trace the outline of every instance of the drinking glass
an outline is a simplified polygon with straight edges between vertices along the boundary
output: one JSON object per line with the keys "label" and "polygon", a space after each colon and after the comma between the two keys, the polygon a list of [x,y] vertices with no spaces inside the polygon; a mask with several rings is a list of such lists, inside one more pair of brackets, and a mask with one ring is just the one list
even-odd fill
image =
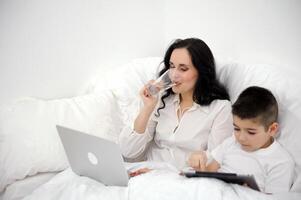
{"label": "drinking glass", "polygon": [[177,85],[171,81],[170,76],[170,70],[168,70],[165,72],[149,86],[148,89],[151,95],[155,95],[166,90],[167,90],[175,85]]}

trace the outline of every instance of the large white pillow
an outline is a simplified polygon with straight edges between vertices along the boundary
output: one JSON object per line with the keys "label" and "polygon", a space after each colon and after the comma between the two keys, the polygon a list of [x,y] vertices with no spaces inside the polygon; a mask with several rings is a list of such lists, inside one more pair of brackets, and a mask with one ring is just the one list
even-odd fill
{"label": "large white pillow", "polygon": [[21,100],[1,111],[0,126],[0,192],[9,184],[17,180],[22,179],[27,176],[33,175],[39,172],[44,172],[59,171],[65,169],[68,165],[63,148],[57,133],[55,125],[58,124],[112,140],[117,141],[118,135],[123,125],[120,119],[120,111],[111,92],[105,90],[98,94],[94,94],[65,99],[50,100],[48,101],[30,98]]}
{"label": "large white pillow", "polygon": [[279,116],[280,130],[278,136],[278,140],[289,152],[293,157],[296,163],[296,173],[297,175],[292,190],[293,191],[301,192],[301,147],[300,143],[301,139],[300,129],[301,119],[301,82],[293,78],[286,74],[281,70],[274,66],[266,65],[246,65],[233,62],[217,62],[217,71],[218,77],[227,88],[229,92],[232,103],[236,100],[239,94],[246,88],[250,86],[261,86],[270,89],[277,99],[279,107]]}

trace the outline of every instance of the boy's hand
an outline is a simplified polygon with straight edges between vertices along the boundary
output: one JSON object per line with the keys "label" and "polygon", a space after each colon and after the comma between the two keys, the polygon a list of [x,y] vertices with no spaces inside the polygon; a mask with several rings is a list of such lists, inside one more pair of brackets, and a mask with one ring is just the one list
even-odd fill
{"label": "boy's hand", "polygon": [[193,152],[189,157],[188,162],[189,166],[193,168],[194,170],[199,171],[206,171],[206,167],[207,159],[206,153],[203,151],[196,151],[198,152]]}

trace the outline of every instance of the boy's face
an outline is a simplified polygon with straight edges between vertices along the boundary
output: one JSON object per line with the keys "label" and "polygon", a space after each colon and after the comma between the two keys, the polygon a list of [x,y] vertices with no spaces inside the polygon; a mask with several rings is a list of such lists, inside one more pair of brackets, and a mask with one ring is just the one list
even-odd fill
{"label": "boy's face", "polygon": [[278,124],[274,123],[269,126],[268,130],[266,130],[264,126],[260,123],[258,119],[242,119],[237,116],[233,115],[234,129],[234,134],[237,142],[241,144],[241,148],[246,151],[250,152],[255,151],[259,149],[268,147],[273,141],[273,137],[276,133],[278,128]]}

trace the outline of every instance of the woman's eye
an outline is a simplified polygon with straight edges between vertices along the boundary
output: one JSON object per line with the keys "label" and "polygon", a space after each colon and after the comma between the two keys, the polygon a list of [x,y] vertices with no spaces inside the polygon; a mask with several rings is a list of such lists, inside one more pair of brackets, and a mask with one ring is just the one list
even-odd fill
{"label": "woman's eye", "polygon": [[248,134],[253,135],[257,134],[255,133],[257,132],[252,132],[248,131]]}
{"label": "woman's eye", "polygon": [[238,128],[234,128],[234,131],[240,131],[240,129]]}
{"label": "woman's eye", "polygon": [[181,68],[181,71],[187,71],[189,69],[187,68]]}

